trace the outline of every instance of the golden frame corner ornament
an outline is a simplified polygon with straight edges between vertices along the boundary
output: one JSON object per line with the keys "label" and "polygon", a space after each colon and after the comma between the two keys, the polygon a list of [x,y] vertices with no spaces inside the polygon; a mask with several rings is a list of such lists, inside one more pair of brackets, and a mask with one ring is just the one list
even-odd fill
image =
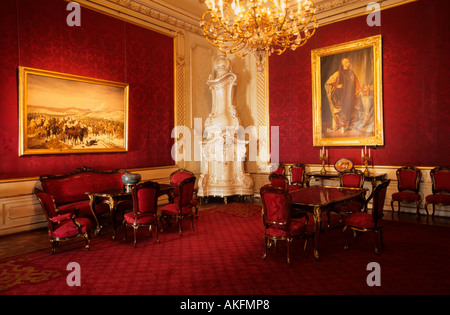
{"label": "golden frame corner ornament", "polygon": [[19,155],[58,154],[93,153],[128,152],[128,112],[129,88],[128,84],[60,73],[24,67],[19,67]]}
{"label": "golden frame corner ornament", "polygon": [[382,39],[381,35],[371,37],[313,50],[311,54],[312,78],[313,130],[313,146],[319,146],[380,146],[384,145],[383,120],[382,73]]}

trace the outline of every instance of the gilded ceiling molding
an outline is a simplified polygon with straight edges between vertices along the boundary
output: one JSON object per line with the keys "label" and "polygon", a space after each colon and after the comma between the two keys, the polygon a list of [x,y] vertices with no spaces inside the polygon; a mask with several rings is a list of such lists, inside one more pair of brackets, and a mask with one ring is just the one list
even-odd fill
{"label": "gilded ceiling molding", "polygon": [[170,14],[144,4],[137,2],[133,0],[106,0],[106,1],[132,11],[136,13],[159,21],[170,25],[180,29],[201,35],[203,35],[202,29],[198,26],[186,21],[184,21]]}
{"label": "gilded ceiling molding", "polygon": [[[158,6],[157,2],[153,5],[140,0],[80,0],[78,1],[89,6],[96,5],[103,9],[108,8],[118,15],[122,13],[135,17],[139,17],[151,23],[151,20],[157,21],[166,25],[166,27],[173,30],[174,27],[183,30],[202,36],[203,32],[199,25],[201,16],[195,17],[187,17],[181,16],[167,8]],[[365,14],[367,14],[366,8],[369,3],[374,2],[378,3],[384,9],[412,2],[417,0],[320,0],[314,0],[314,4],[316,8],[316,16],[320,26]]]}

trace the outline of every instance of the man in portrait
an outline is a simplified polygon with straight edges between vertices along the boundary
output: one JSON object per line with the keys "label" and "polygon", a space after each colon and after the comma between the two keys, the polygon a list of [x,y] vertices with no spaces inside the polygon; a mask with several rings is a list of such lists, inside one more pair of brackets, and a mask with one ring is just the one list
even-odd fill
{"label": "man in portrait", "polygon": [[351,64],[349,58],[343,58],[339,70],[329,77],[325,84],[325,88],[331,113],[332,127],[327,131],[338,131],[343,134],[347,131],[352,130],[360,118],[360,113],[363,109],[361,96],[362,92],[360,84],[356,75],[351,68]]}

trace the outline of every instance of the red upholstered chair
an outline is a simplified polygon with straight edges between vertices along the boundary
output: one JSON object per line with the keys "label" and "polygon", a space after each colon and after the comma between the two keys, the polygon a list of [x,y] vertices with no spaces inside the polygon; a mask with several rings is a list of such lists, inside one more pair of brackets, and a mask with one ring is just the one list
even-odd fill
{"label": "red upholstered chair", "polygon": [[[178,169],[178,170],[174,172],[170,175],[169,180],[171,185],[176,186],[176,188],[174,189],[169,197],[169,202],[172,203],[177,203],[177,197],[179,196],[178,187],[177,187],[179,183],[180,183],[185,179],[190,177],[194,177],[193,173],[185,169]],[[198,202],[197,195],[198,189],[194,187],[194,190],[192,202],[193,207],[195,210],[195,214],[197,220],[198,217]]]}
{"label": "red upholstered chair", "polygon": [[306,168],[304,164],[300,164],[298,163],[289,167],[290,178],[289,189],[290,191],[296,189],[298,189],[306,186]]}
{"label": "red upholstered chair", "polygon": [[363,172],[359,170],[353,169],[351,170],[346,170],[342,172],[339,174],[339,178],[340,186],[342,187],[359,188],[363,188],[365,180],[365,176]]}
{"label": "red upholstered chair", "polygon": [[185,179],[180,183],[178,185],[178,190],[179,194],[176,202],[163,206],[161,209],[160,222],[164,219],[170,224],[172,218],[176,218],[180,236],[182,236],[182,222],[181,222],[184,217],[191,216],[191,222],[192,230],[194,230],[193,219],[193,206],[192,202],[193,198],[194,188],[196,177],[190,177]]}
{"label": "red upholstered chair", "polygon": [[52,244],[52,249],[51,253],[54,254],[57,246],[58,246],[60,241],[70,240],[79,237],[83,237],[85,240],[85,248],[89,251],[90,243],[90,239],[91,221],[87,218],[77,218],[75,214],[70,212],[64,213],[60,213],[58,208],[56,206],[54,199],[50,194],[36,190],[35,194],[40,203],[48,223],[48,233],[50,241]]}
{"label": "red upholstered chair", "polygon": [[279,163],[271,166],[270,170],[270,174],[286,175],[285,172],[285,165],[281,163]]}
{"label": "red upholstered chair", "polygon": [[433,208],[432,217],[434,217],[435,211],[435,206],[446,206],[450,205],[450,167],[444,166],[440,166],[442,167],[437,167],[431,170],[430,174],[432,182],[432,194],[425,197],[425,209],[428,216],[428,205],[431,204]]}
{"label": "red upholstered chair", "polygon": [[[351,170],[347,170],[340,173],[339,176],[340,187],[357,188],[363,188],[365,180],[365,176],[363,172],[359,170],[353,169]],[[346,205],[340,206],[335,209],[338,212],[342,214],[346,214],[354,212],[359,212],[365,210],[365,199],[361,200],[355,200]]]}
{"label": "red upholstered chair", "polygon": [[267,255],[267,249],[270,245],[270,241],[275,242],[282,240],[287,242],[287,261],[290,265],[290,244],[294,238],[306,238],[304,249],[305,251],[307,244],[307,232],[308,216],[306,216],[306,220],[291,219],[291,196],[287,190],[279,187],[274,186],[269,184],[261,187],[260,191],[263,207],[263,213],[262,213],[264,228],[264,241],[265,251],[262,258],[265,259]]}
{"label": "red upholstered chair", "polygon": [[285,189],[288,189],[289,185],[287,184],[289,183],[287,177],[283,175],[274,173],[271,173],[269,176],[269,180],[271,185]]}
{"label": "red upholstered chair", "polygon": [[[391,180],[387,180],[382,183],[375,188],[373,195],[373,202],[372,213],[362,212],[358,212],[352,213],[345,217],[344,222],[345,226],[343,230],[345,235],[347,229],[349,228],[354,231],[365,232],[373,231],[375,235],[375,252],[380,255],[380,246],[381,244],[381,249],[384,248],[383,239],[382,237],[383,227],[382,221],[384,204],[387,190]],[[346,237],[347,243],[344,249],[349,249],[349,244],[348,237]]]}
{"label": "red upholstered chair", "polygon": [[394,210],[394,202],[398,202],[398,213],[400,213],[400,203],[416,203],[417,211],[417,215],[420,215],[419,211],[421,204],[421,197],[419,193],[420,187],[420,181],[422,176],[421,171],[417,168],[413,166],[408,166],[397,169],[396,174],[398,182],[398,192],[392,194],[391,207],[393,216]]}
{"label": "red upholstered chair", "polygon": [[132,189],[133,209],[132,211],[124,214],[123,226],[125,231],[125,240],[127,236],[126,231],[126,226],[132,226],[134,233],[134,247],[136,247],[137,239],[137,231],[140,226],[149,226],[150,238],[152,233],[152,226],[156,225],[156,240],[159,244],[158,229],[158,220],[157,211],[158,209],[157,204],[160,188],[158,183],[151,181],[146,181],[138,184]]}

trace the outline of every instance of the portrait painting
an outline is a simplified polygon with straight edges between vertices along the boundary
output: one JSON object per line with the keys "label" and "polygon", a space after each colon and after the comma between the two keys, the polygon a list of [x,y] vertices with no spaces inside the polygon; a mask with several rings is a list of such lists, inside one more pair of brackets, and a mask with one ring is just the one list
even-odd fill
{"label": "portrait painting", "polygon": [[382,69],[381,36],[374,36],[368,38],[313,50],[311,54],[312,67],[313,107],[313,141],[315,146],[350,146],[373,145],[383,145],[384,140],[383,133],[382,76]]}
{"label": "portrait painting", "polygon": [[23,67],[19,67],[19,107],[20,142],[19,155],[48,154],[96,153],[113,152],[126,152],[128,144],[128,84],[115,82]]}

